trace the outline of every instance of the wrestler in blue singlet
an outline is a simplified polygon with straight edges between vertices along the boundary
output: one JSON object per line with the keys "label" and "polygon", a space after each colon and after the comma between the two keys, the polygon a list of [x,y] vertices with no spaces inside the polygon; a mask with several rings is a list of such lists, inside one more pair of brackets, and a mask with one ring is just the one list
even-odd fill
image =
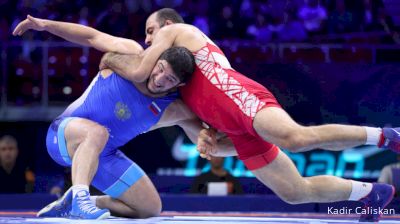
{"label": "wrestler in blue singlet", "polygon": [[48,130],[46,142],[48,151],[51,157],[59,164],[65,166],[71,166],[72,162],[67,150],[64,134],[64,128],[69,121],[77,117],[92,120],[107,128],[109,134],[109,138],[103,151],[100,156],[98,169],[92,183],[96,188],[113,197],[117,198],[145,174],[141,168],[123,154],[118,148],[123,145],[136,136],[147,131],[158,122],[166,107],[172,102],[177,99],[177,93],[173,93],[160,98],[154,98],[146,96],[142,93],[129,81],[124,79],[115,73],[112,73],[109,77],[105,78],[99,74],[97,75],[83,95],[70,105],[58,118],[53,121]]}

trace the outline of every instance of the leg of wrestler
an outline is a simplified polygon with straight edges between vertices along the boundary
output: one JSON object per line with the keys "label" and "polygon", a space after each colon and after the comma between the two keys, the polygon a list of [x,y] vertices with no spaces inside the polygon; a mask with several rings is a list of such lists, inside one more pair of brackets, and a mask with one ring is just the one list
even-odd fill
{"label": "leg of wrestler", "polygon": [[107,218],[110,214],[108,210],[104,209],[98,209],[90,200],[89,187],[98,168],[100,154],[103,150],[109,137],[108,131],[102,126],[97,123],[87,119],[79,118],[74,118],[67,123],[64,130],[66,145],[70,158],[72,158],[72,182],[73,186],[71,187],[72,199],[72,206],[70,216],[79,219],[102,219]]}
{"label": "leg of wrestler", "polygon": [[100,208],[105,208],[109,209],[116,215],[135,218],[145,218],[154,216],[158,216],[161,210],[161,201],[157,191],[149,178],[145,173],[138,165],[125,155],[119,149],[106,148],[100,156],[98,170],[93,180],[92,185],[107,195],[96,197],[96,205]]}
{"label": "leg of wrestler", "polygon": [[[301,177],[293,163],[283,152],[279,151],[277,157],[270,163],[258,169],[252,171],[258,179],[277,194],[280,198],[289,203],[293,204],[313,202],[334,202],[348,200],[363,202],[366,207],[372,211],[376,209],[383,209],[389,204],[393,197],[394,193],[394,187],[388,184],[366,183],[339,178],[337,177],[324,175],[311,177]],[[365,214],[361,214],[359,221],[366,222],[378,222],[382,213],[377,214],[368,212]]]}
{"label": "leg of wrestler", "polygon": [[275,159],[270,164],[258,169],[252,171],[258,179],[278,195],[283,200],[291,204],[305,203],[310,202],[331,202],[348,200],[351,192],[351,181],[332,176],[317,176],[305,178],[301,176],[291,160],[281,151],[280,151]]}
{"label": "leg of wrestler", "polygon": [[[341,150],[365,144],[367,139],[367,135],[366,128],[361,126],[341,125],[332,124],[326,125],[305,127],[298,124],[282,109],[277,107],[267,107],[257,112],[253,122],[253,126],[257,133],[259,135],[265,140],[293,152],[299,152],[319,148],[331,150]],[[379,134],[378,132],[376,144],[379,140]]]}
{"label": "leg of wrestler", "polygon": [[111,210],[113,214],[126,217],[137,218],[145,218],[157,216],[160,214],[162,205],[161,204],[161,200],[156,189],[151,181],[147,175],[142,177],[132,186],[117,199],[115,199],[109,196],[99,196],[96,200],[96,205],[101,208],[107,208]]}
{"label": "leg of wrestler", "polygon": [[69,217],[81,219],[101,219],[109,217],[109,211],[104,209],[99,209],[90,201],[89,186],[98,167],[100,155],[108,138],[108,134],[104,127],[90,120],[74,117],[61,117],[52,122],[47,133],[46,142],[49,154],[58,164],[65,166],[72,166],[73,170],[72,175],[73,186],[58,200],[43,208],[37,215],[40,217]]}
{"label": "leg of wrestler", "polygon": [[68,122],[65,128],[65,138],[69,155],[72,159],[72,182],[74,186],[80,184],[89,186],[97,170],[99,160],[99,156],[103,149],[108,139],[109,134],[104,127],[90,120],[81,118],[75,118]]}

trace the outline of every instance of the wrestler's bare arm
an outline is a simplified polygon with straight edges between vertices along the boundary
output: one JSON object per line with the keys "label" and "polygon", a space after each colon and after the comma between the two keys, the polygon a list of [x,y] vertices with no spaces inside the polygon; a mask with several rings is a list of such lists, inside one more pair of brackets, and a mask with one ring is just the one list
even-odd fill
{"label": "wrestler's bare arm", "polygon": [[[175,32],[164,32],[160,30],[158,35],[162,36],[159,38],[165,38],[165,41],[161,42],[155,47],[150,47],[145,50],[143,54],[143,58],[142,63],[138,66],[127,66],[119,60],[121,56],[113,57],[103,57],[101,64],[105,65],[104,67],[100,67],[100,69],[104,68],[108,68],[117,72],[118,74],[127,79],[134,82],[143,82],[148,79],[148,78],[158,59],[162,53],[167,49],[172,46],[173,43],[176,36]],[[127,56],[123,56],[127,61],[128,57]]]}
{"label": "wrestler's bare arm", "polygon": [[131,67],[124,66],[118,59],[120,58],[107,58],[107,61],[103,63],[107,66],[106,67],[118,72],[118,74],[127,79],[133,81],[138,82],[142,82],[146,80],[149,76],[158,59],[163,52],[170,47],[175,46],[185,47],[192,52],[200,48],[200,45],[204,46],[204,39],[199,32],[193,32],[193,28],[188,25],[184,24],[173,24],[164,27],[158,32],[153,41],[152,46],[146,49],[143,53],[143,58],[139,66],[129,66]]}
{"label": "wrestler's bare arm", "polygon": [[106,69],[110,69],[112,70],[124,78],[133,81],[133,80],[129,78],[129,71],[136,69],[138,65],[137,60],[137,59],[141,60],[142,59],[142,55],[122,54],[114,52],[107,52],[102,58],[99,66],[99,70]]}
{"label": "wrestler's bare arm", "polygon": [[140,54],[144,51],[140,44],[133,40],[117,37],[104,33],[90,27],[77,24],[43,19],[35,18],[29,15],[28,15],[26,19],[18,24],[14,30],[12,35],[21,35],[28,30],[45,31],[49,32],[66,40],[75,43],[85,46],[89,46],[103,52],[117,52],[123,54]]}
{"label": "wrestler's bare arm", "polygon": [[[203,129],[201,122],[195,114],[191,112],[187,106],[180,100],[176,100],[168,106],[159,122],[150,129],[151,130],[157,129],[163,127],[167,127],[177,125],[181,127],[193,143],[197,143],[200,131]],[[226,137],[226,135],[222,133],[217,133],[216,144],[212,146],[217,150],[207,150],[214,156],[220,156],[224,157],[231,156],[236,156],[237,153],[230,139]]]}

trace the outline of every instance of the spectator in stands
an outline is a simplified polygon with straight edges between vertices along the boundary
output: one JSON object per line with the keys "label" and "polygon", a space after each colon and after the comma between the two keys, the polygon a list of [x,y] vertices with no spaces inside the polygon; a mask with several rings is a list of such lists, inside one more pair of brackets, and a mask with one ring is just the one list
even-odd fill
{"label": "spectator in stands", "polygon": [[397,155],[397,158],[398,162],[384,166],[382,170],[381,171],[378,181],[378,182],[383,183],[391,184],[391,185],[395,186],[397,196],[399,196],[400,192],[400,155]]}
{"label": "spectator in stands", "polygon": [[355,17],[351,11],[347,10],[346,5],[344,0],[336,0],[336,8],[331,14],[329,17],[328,24],[328,29],[329,33],[346,33],[353,32],[356,30],[355,25],[355,21],[356,21]]}
{"label": "spectator in stands", "polygon": [[325,22],[327,18],[327,12],[325,7],[321,5],[320,5],[318,0],[308,0],[306,5],[305,5],[299,10],[298,15],[299,19],[302,20],[305,28],[310,34],[317,34],[322,33],[325,27]]}
{"label": "spectator in stands", "polygon": [[267,20],[263,14],[259,13],[257,13],[254,20],[254,23],[249,25],[246,32],[247,34],[250,38],[262,43],[267,43],[272,41],[273,37],[273,33],[270,31]]}
{"label": "spectator in stands", "polygon": [[211,157],[210,163],[211,167],[210,171],[202,174],[197,177],[196,178],[192,186],[191,185],[190,193],[194,193],[207,194],[208,192],[208,187],[209,183],[220,182],[227,182],[227,194],[243,194],[243,190],[241,185],[239,181],[234,177],[226,170],[225,170],[223,166],[224,162],[224,157]]}
{"label": "spectator in stands", "polygon": [[381,38],[381,43],[385,43],[390,44],[395,43],[400,44],[400,37],[399,33],[395,30],[395,26],[393,22],[393,19],[387,13],[384,7],[378,8],[378,12],[377,17],[372,26],[371,26],[373,30],[382,31],[384,31],[387,35]]}
{"label": "spectator in stands", "polygon": [[0,193],[29,193],[33,191],[34,176],[32,172],[27,169],[17,158],[18,158],[19,151],[17,142],[15,138],[9,135],[4,135],[0,140],[0,178],[1,182],[0,187]]}
{"label": "spectator in stands", "polygon": [[277,37],[279,41],[284,42],[298,42],[305,41],[307,38],[307,32],[304,27],[302,23],[297,19],[297,15],[293,13],[287,12],[289,13],[285,13],[286,20],[280,32],[278,32]]}
{"label": "spectator in stands", "polygon": [[372,6],[372,0],[363,0],[363,9],[360,14],[361,19],[360,20],[361,29],[362,31],[367,30],[369,30],[369,27],[372,26],[374,19],[375,16],[373,15],[375,14]]}
{"label": "spectator in stands", "polygon": [[238,37],[241,35],[241,31],[238,23],[238,19],[235,15],[235,10],[233,6],[234,5],[228,4],[224,5],[219,13],[219,17],[215,18],[216,19],[214,24],[210,24],[211,26],[211,32],[217,40],[218,39],[226,38],[228,39],[234,37]]}
{"label": "spectator in stands", "polygon": [[120,2],[116,1],[114,2],[110,2],[107,10],[101,13],[97,18],[97,27],[104,32],[117,36],[125,37],[127,35],[128,31],[127,27],[129,27],[126,12],[128,11],[124,10],[124,5]]}
{"label": "spectator in stands", "polygon": [[199,1],[196,3],[194,3],[194,6],[196,6],[195,14],[196,14],[193,20],[192,24],[198,28],[204,33],[207,35],[211,34],[210,33],[209,21],[207,16],[208,2],[206,1]]}

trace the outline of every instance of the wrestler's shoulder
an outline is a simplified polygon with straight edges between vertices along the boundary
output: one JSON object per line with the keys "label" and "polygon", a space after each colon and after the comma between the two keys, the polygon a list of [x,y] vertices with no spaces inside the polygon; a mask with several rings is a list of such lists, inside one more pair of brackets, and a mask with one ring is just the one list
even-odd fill
{"label": "wrestler's shoulder", "polygon": [[171,31],[171,30],[178,31],[193,31],[198,29],[194,26],[189,24],[179,23],[175,23],[177,24],[173,24],[166,26],[163,27],[162,30],[166,30]]}

